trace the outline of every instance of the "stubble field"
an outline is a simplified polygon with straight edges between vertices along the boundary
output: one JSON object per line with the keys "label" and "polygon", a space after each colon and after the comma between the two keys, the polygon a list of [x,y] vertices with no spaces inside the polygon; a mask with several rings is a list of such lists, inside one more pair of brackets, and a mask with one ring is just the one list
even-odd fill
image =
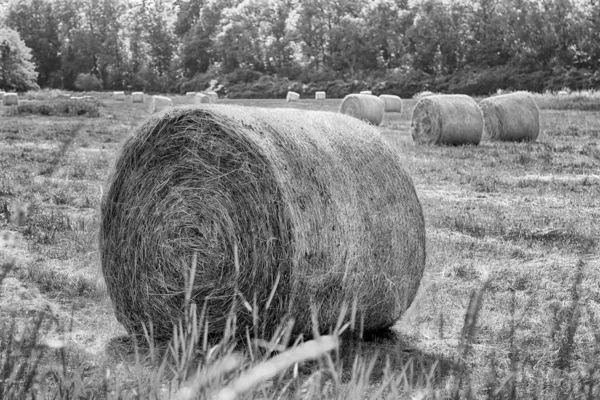
{"label": "stubble field", "polygon": [[[381,396],[376,389],[390,372],[405,377],[400,381],[407,397],[424,388],[428,396],[450,396],[459,387],[461,397],[467,397],[471,386],[475,397],[501,396],[514,398],[600,395],[595,383],[598,378],[600,339],[600,245],[600,111],[553,110],[561,105],[546,97],[541,113],[541,135],[535,143],[508,143],[484,141],[478,146],[444,147],[415,147],[409,133],[410,119],[416,100],[404,100],[402,114],[386,114],[380,132],[395,149],[413,180],[425,215],[427,234],[427,266],[416,301],[390,335],[374,338],[347,351],[375,359],[371,384],[352,390],[351,366],[346,366],[340,399],[351,393]],[[21,234],[12,245],[0,249],[0,263],[16,262],[0,285],[0,320],[6,329],[14,317],[16,336],[28,331],[30,322],[43,312],[51,315],[38,341],[45,350],[40,370],[64,369],[81,372],[90,390],[100,390],[105,383],[114,392],[116,379],[125,391],[151,379],[152,367],[145,366],[139,376],[135,371],[135,347],[113,315],[100,270],[98,246],[99,206],[107,175],[123,141],[148,115],[148,105],[105,100],[99,118],[24,116],[0,116],[0,229]],[[337,112],[340,100],[286,102],[282,100],[221,100],[221,103],[265,107],[291,107]],[[26,216],[18,226],[14,218],[21,206],[28,208]],[[317,364],[309,364],[297,379],[310,376]],[[329,397],[322,387],[314,397]],[[481,299],[471,303],[475,312],[467,313],[471,299]],[[186,103],[182,96],[175,103]]]}

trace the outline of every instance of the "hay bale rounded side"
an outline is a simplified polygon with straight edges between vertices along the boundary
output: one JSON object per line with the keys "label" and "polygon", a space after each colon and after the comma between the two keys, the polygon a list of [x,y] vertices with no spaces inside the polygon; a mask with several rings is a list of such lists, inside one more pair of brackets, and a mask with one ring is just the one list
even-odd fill
{"label": "hay bale rounded side", "polygon": [[340,108],[340,112],[353,117],[370,123],[374,125],[380,125],[383,119],[385,106],[384,101],[375,96],[366,94],[350,94],[345,97],[342,102]]}
{"label": "hay bale rounded side", "polygon": [[480,101],[479,105],[483,113],[484,123],[484,135],[492,140],[507,141],[535,141],[539,135],[540,129],[539,115],[540,115],[539,109],[533,97],[528,92],[515,92],[514,93],[496,96]]}
{"label": "hay bale rounded side", "polygon": [[144,103],[144,93],[142,92],[133,92],[132,95],[132,102],[135,103]]}
{"label": "hay bale rounded side", "polygon": [[286,97],[286,101],[288,102],[295,101],[299,100],[300,96],[298,93],[290,91],[288,91]]}
{"label": "hay bale rounded side", "polygon": [[114,92],[113,93],[113,97],[115,101],[125,101],[125,93],[122,91],[116,91]]}
{"label": "hay bale rounded side", "polygon": [[207,104],[211,102],[209,96],[205,94],[201,93],[197,93],[194,98],[194,102],[197,104],[203,104],[203,103]]}
{"label": "hay bale rounded side", "polygon": [[326,92],[324,91],[316,91],[315,94],[315,100],[325,100],[326,98]]}
{"label": "hay bale rounded side", "polygon": [[432,95],[420,99],[413,110],[411,122],[411,134],[416,144],[447,144],[451,145],[474,144],[480,144],[483,131],[483,116],[475,100],[465,95]]}
{"label": "hay bale rounded side", "polygon": [[369,95],[372,95],[372,91],[368,90],[363,90],[365,91],[360,91],[359,95],[360,94]]}
{"label": "hay bale rounded side", "polygon": [[384,107],[385,112],[401,112],[402,110],[402,100],[399,96],[383,94],[378,97],[383,100],[385,105],[385,109]]}
{"label": "hay bale rounded side", "polygon": [[185,96],[188,97],[194,97],[196,94],[196,92],[186,92]]}
{"label": "hay bale rounded side", "polygon": [[5,93],[3,97],[3,105],[5,106],[18,105],[19,103],[18,97],[17,93]]}
{"label": "hay bale rounded side", "polygon": [[[324,331],[336,323],[341,305],[357,300],[358,318],[363,318],[366,331],[392,326],[413,301],[423,273],[425,261],[425,231],[422,210],[411,179],[404,170],[397,154],[381,137],[375,128],[340,114],[291,109],[266,109],[236,106],[207,105],[202,107],[174,109],[160,117],[152,117],[126,142],[118,158],[102,202],[100,244],[102,269],[116,316],[129,332],[139,334],[151,320],[156,338],[169,338],[174,324],[182,317],[186,277],[196,253],[197,261],[190,299],[201,309],[206,301],[210,333],[222,334],[227,315],[236,296],[236,287],[251,304],[258,304],[259,332],[272,332],[279,323],[293,318],[295,333],[311,334],[311,303],[317,307],[319,327]],[[252,313],[237,301],[238,329],[252,324]],[[234,248],[238,248],[239,272],[235,268]],[[268,309],[264,308],[274,287],[274,295]]]}
{"label": "hay bale rounded side", "polygon": [[173,104],[172,99],[168,97],[156,95],[153,95],[152,98],[149,113],[153,113],[159,110],[167,107],[171,107]]}

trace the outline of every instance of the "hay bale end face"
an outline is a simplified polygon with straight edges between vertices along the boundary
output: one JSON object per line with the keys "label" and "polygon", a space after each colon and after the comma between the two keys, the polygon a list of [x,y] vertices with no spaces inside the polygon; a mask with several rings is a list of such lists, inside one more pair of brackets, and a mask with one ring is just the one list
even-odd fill
{"label": "hay bale end face", "polygon": [[385,112],[401,112],[402,110],[402,101],[400,97],[395,95],[391,95],[383,94],[378,97],[384,101],[385,108]]}
{"label": "hay bale end face", "polygon": [[479,144],[483,133],[483,116],[475,100],[465,95],[433,95],[421,98],[413,110],[411,122],[411,133],[414,141],[419,144],[446,144],[450,145]]}
{"label": "hay bale end face", "polygon": [[113,92],[114,101],[125,101],[125,93],[121,91],[117,91]]}
{"label": "hay bale end face", "polygon": [[[160,117],[154,117],[138,129],[124,145],[102,202],[100,245],[102,269],[118,320],[132,333],[142,334],[142,325],[151,322],[157,338],[170,338],[173,326],[183,315],[185,275],[190,273],[194,253],[197,257],[191,300],[201,309],[206,301],[210,333],[222,334],[237,288],[251,304],[258,304],[259,334],[271,334],[278,324],[293,318],[295,333],[312,334],[310,304],[316,305],[319,327],[323,332],[335,325],[341,305],[357,300],[357,311],[367,331],[392,326],[412,302],[422,277],[425,261],[425,231],[422,210],[411,180],[402,167],[397,153],[382,139],[376,128],[339,114],[291,109],[266,109],[236,106],[207,105],[200,107],[174,109]],[[237,301],[238,330],[252,329],[252,313]],[[235,269],[234,250],[237,246],[240,270]],[[264,308],[274,288],[269,308]]]}
{"label": "hay bale end face", "polygon": [[144,103],[144,93],[142,92],[133,92],[132,95],[132,102],[135,103]]}
{"label": "hay bale end face", "polygon": [[340,112],[342,113],[375,125],[380,125],[383,119],[385,107],[384,101],[375,96],[366,94],[350,94],[345,97],[342,102],[340,108]]}
{"label": "hay bale end face", "polygon": [[289,90],[286,97],[286,101],[288,102],[295,101],[299,100],[300,96],[298,93],[290,91]]}
{"label": "hay bale end face", "polygon": [[211,103],[215,103],[217,102],[219,98],[217,93],[213,91],[208,91],[204,93],[207,97],[208,96],[210,104]]}
{"label": "hay bale end face", "polygon": [[210,97],[202,93],[197,93],[194,98],[194,102],[197,104],[201,104],[203,103],[207,104],[210,103]]}
{"label": "hay bale end face", "polygon": [[507,141],[535,141],[539,135],[540,129],[539,115],[540,115],[539,109],[533,97],[528,92],[515,92],[515,93],[496,96],[480,101],[479,106],[483,112],[484,124],[484,135],[492,140]]}
{"label": "hay bale end face", "polygon": [[316,91],[315,94],[315,100],[325,100],[326,98],[326,92],[324,91]]}
{"label": "hay bale end face", "polygon": [[18,105],[19,102],[17,93],[5,93],[3,97],[3,105],[5,106]]}

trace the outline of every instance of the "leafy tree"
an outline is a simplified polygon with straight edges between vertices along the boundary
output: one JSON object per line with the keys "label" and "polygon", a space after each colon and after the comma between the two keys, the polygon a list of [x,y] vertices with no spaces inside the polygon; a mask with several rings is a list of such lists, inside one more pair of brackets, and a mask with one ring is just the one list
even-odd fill
{"label": "leafy tree", "polygon": [[23,91],[33,89],[40,89],[36,82],[37,76],[34,65],[31,60],[32,58],[31,51],[20,38],[19,34],[14,29],[6,28],[0,28],[0,86],[5,90],[16,90]]}

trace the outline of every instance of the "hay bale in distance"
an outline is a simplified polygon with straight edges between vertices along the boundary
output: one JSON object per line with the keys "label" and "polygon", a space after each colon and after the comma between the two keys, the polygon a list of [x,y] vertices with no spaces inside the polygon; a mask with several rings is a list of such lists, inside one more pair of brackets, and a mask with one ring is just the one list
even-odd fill
{"label": "hay bale in distance", "polygon": [[172,100],[171,98],[162,96],[154,95],[152,98],[149,112],[152,113],[156,112],[160,109],[167,107],[171,107],[173,105]]}
{"label": "hay bale in distance", "polygon": [[528,92],[516,92],[514,93],[496,96],[480,101],[479,106],[483,112],[484,124],[484,135],[492,140],[509,141],[535,141],[539,135],[540,130],[539,113],[539,109],[533,97]]}
{"label": "hay bale in distance", "polygon": [[370,123],[374,125],[380,125],[383,119],[385,105],[382,99],[372,95],[362,94],[350,94],[345,97],[342,102],[340,108],[340,112],[353,117]]}
{"label": "hay bale in distance", "polygon": [[567,91],[562,90],[558,92],[557,95],[561,96],[565,96],[569,94]]}
{"label": "hay bale in distance", "polygon": [[419,100],[425,97],[431,96],[436,94],[430,91],[423,91],[418,93],[413,97]]}
{"label": "hay bale in distance", "polygon": [[[422,210],[410,177],[406,174],[395,151],[381,137],[376,128],[339,114],[292,109],[267,109],[237,106],[206,105],[200,108],[179,108],[149,120],[124,144],[102,202],[100,244],[102,269],[117,318],[130,333],[142,334],[142,325],[151,322],[157,338],[169,338],[174,324],[183,316],[185,274],[190,274],[193,255],[198,255],[191,295],[199,310],[206,301],[210,333],[223,334],[226,317],[236,296],[236,287],[251,304],[258,304],[258,333],[272,333],[278,323],[294,318],[294,332],[311,334],[310,304],[317,306],[319,327],[324,331],[335,325],[342,303],[357,300],[358,320],[363,316],[365,330],[392,326],[412,302],[422,277],[425,260],[425,231]],[[238,331],[252,324],[252,314],[237,301]],[[234,266],[234,248],[238,247],[239,273]],[[275,293],[268,309],[264,307],[273,288]]]}
{"label": "hay bale in distance", "polygon": [[208,103],[210,103],[210,97],[205,94],[201,93],[197,93],[194,98],[194,102],[197,104]]}
{"label": "hay bale in distance", "polygon": [[113,93],[113,97],[115,101],[125,101],[125,93],[122,91],[116,91],[114,92]]}
{"label": "hay bale in distance", "polygon": [[414,141],[419,144],[447,144],[451,145],[472,144],[479,144],[483,133],[483,116],[475,100],[465,95],[434,95],[421,98],[413,110],[411,125],[411,133]]}
{"label": "hay bale in distance", "polygon": [[315,94],[315,100],[325,100],[326,98],[326,92],[324,91],[316,91]]}
{"label": "hay bale in distance", "polygon": [[209,97],[210,103],[216,103],[218,100],[218,95],[216,92],[212,91],[211,91],[204,92],[204,94]]}
{"label": "hay bale in distance", "polygon": [[292,91],[288,91],[286,98],[287,103],[288,102],[295,101],[299,100],[300,96],[298,93]]}
{"label": "hay bale in distance", "polygon": [[362,91],[358,94],[371,95],[372,95],[372,91],[368,90],[364,90],[366,91]]}
{"label": "hay bale in distance", "polygon": [[186,92],[186,97],[194,97],[196,94],[196,92]]}
{"label": "hay bale in distance", "polygon": [[142,92],[133,92],[132,95],[132,102],[135,103],[144,103],[144,93]]}
{"label": "hay bale in distance", "polygon": [[378,97],[383,100],[385,105],[385,112],[401,112],[402,110],[402,100],[399,96],[383,94]]}
{"label": "hay bale in distance", "polygon": [[18,105],[19,102],[17,93],[5,93],[3,97],[3,105],[5,106]]}

